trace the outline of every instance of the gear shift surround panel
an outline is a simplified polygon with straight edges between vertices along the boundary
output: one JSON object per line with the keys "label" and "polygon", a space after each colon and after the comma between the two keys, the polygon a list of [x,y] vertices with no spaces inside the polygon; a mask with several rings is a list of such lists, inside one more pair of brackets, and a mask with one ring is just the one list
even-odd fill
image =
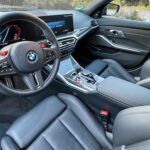
{"label": "gear shift surround panel", "polygon": [[[72,56],[67,56],[69,57],[66,57],[61,60],[59,70],[57,74],[57,79],[58,79],[66,85],[81,92],[86,93],[97,93],[98,85],[105,79],[101,77],[81,67]],[[45,69],[50,72],[52,67],[51,65],[48,65]]]}
{"label": "gear shift surround panel", "polygon": [[82,68],[81,68],[77,70],[75,69],[67,73],[65,76],[66,79],[73,84],[75,84],[75,85],[85,89],[89,91],[97,91],[97,88],[100,83],[105,79],[103,78],[102,78],[93,73],[92,73],[89,71]]}

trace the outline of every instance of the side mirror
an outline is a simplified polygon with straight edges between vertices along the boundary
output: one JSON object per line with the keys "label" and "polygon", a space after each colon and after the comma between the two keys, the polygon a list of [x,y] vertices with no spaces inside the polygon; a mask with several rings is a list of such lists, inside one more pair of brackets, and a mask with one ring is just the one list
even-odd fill
{"label": "side mirror", "polygon": [[79,5],[74,8],[74,9],[78,11],[82,11],[84,8],[84,6],[83,5]]}
{"label": "side mirror", "polygon": [[110,3],[105,7],[103,14],[103,15],[112,16],[116,15],[119,11],[120,10],[120,6],[116,4]]}

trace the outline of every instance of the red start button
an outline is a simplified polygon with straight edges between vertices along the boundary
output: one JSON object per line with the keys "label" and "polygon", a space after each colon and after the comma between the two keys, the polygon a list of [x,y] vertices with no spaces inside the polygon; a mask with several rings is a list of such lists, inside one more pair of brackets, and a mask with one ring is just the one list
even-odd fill
{"label": "red start button", "polygon": [[106,110],[101,110],[100,113],[100,115],[107,116],[109,115],[109,112]]}
{"label": "red start button", "polygon": [[44,49],[42,48],[46,48],[46,45],[44,43],[41,43],[39,44],[40,48]]}
{"label": "red start button", "polygon": [[0,53],[0,56],[5,57],[8,53],[8,51],[4,51]]}

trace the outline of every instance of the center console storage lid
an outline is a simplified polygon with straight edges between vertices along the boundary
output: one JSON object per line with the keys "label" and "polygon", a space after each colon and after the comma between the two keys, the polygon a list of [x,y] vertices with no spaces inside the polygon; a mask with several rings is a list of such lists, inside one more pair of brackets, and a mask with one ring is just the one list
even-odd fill
{"label": "center console storage lid", "polygon": [[146,105],[150,105],[150,90],[135,84],[129,82],[115,77],[109,77],[104,80],[100,85],[99,83],[98,90],[97,88],[99,94],[105,99],[106,99],[120,106],[126,107],[139,106]]}

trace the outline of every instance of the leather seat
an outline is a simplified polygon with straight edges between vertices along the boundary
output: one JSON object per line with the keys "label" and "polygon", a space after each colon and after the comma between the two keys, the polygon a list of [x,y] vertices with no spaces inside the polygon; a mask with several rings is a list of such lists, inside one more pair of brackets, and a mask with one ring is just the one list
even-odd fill
{"label": "leather seat", "polygon": [[[94,61],[85,68],[92,72],[104,78],[106,78],[110,76],[118,77],[118,78],[128,81],[132,83],[137,83],[137,82],[132,75],[129,74],[120,64],[115,61],[110,59],[107,59],[101,60],[98,59]],[[149,70],[150,64],[150,59],[147,60],[149,61],[146,61],[142,68],[140,76],[140,80],[142,80],[146,79],[150,77],[150,68]],[[140,86],[140,84],[148,88],[150,87],[150,80],[147,80],[143,83],[139,83]]]}
{"label": "leather seat", "polygon": [[[147,122],[148,115],[146,116],[147,118],[141,123],[145,124],[143,133],[146,134],[145,137],[141,134],[142,138],[138,135],[136,130],[135,139],[131,129],[129,134],[126,139],[123,134],[128,134],[128,130],[131,125],[132,128],[132,123],[136,123],[136,120],[130,121],[130,126],[128,126],[128,123],[125,125],[126,120],[131,120],[130,115],[131,114],[139,110],[130,110],[130,113],[126,112],[121,113],[117,118],[114,133],[115,137],[112,145],[112,141],[109,141],[102,126],[96,119],[84,104],[82,104],[80,100],[75,97],[71,95],[64,94],[60,94],[56,97],[55,95],[44,100],[37,106],[29,112],[20,118],[16,121],[14,123],[7,132],[4,138],[2,139],[1,144],[3,150],[20,150],[24,149],[31,150],[85,150],[127,150],[132,148],[133,150],[139,148],[138,150],[146,150],[150,149],[149,140],[148,140],[150,136],[149,133],[150,130],[146,131],[149,127],[149,122]],[[142,116],[140,117],[133,115],[132,118],[139,119],[143,118],[144,114],[141,110]],[[121,129],[122,124],[124,126],[126,133]],[[140,128],[140,133],[142,133],[142,128]],[[120,139],[120,135],[121,136],[124,137],[123,139]],[[150,113],[150,107],[146,108],[148,109]],[[124,115],[127,115],[126,119],[125,119]],[[125,146],[122,144],[129,144]],[[145,110],[144,107],[142,110]],[[120,123],[123,122],[123,124]]]}
{"label": "leather seat", "polygon": [[54,96],[48,98],[41,103],[32,110],[22,117],[17,120],[10,128],[7,132],[1,143],[3,150],[17,150],[21,149],[36,150],[84,150],[82,149],[91,150],[102,150],[103,148],[107,149],[111,149],[112,147],[111,143],[108,140],[102,127],[92,115],[86,107],[76,98],[70,95],[63,94],[59,94],[58,97]]}

